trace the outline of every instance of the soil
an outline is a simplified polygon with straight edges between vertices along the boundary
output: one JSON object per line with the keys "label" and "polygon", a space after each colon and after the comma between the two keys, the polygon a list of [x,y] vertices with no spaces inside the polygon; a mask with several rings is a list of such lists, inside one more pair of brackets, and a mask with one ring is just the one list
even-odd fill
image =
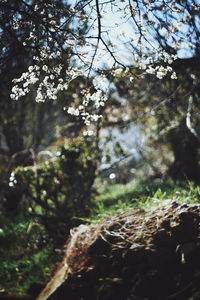
{"label": "soil", "polygon": [[[81,225],[72,232],[66,246],[65,257],[47,286],[38,299],[63,300],[137,300],[200,300],[200,205],[181,205],[175,202],[166,202],[160,207],[147,212],[140,210],[131,210],[121,215],[109,218],[98,225]],[[51,284],[53,287],[51,292]]]}

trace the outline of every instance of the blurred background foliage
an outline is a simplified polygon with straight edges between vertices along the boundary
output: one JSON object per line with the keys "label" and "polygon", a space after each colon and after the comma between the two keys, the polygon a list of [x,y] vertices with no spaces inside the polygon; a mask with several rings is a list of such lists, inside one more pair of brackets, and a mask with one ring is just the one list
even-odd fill
{"label": "blurred background foliage", "polygon": [[7,291],[17,293],[22,293],[28,290],[32,283],[39,283],[44,282],[52,270],[52,265],[58,260],[59,254],[56,255],[57,259],[55,261],[55,255],[51,255],[53,254],[52,240],[43,226],[35,220],[23,217],[17,217],[11,220],[7,218],[1,219],[0,226],[1,226],[0,237],[1,246],[0,253],[1,258],[0,275],[0,291],[3,295]]}
{"label": "blurred background foliage", "polygon": [[97,153],[95,150],[94,139],[90,137],[82,137],[75,138],[67,145],[63,145],[57,148],[55,155],[45,162],[26,167],[19,166],[12,172],[9,184],[13,190],[13,195],[16,193],[20,194],[20,199],[24,204],[18,203],[18,207],[21,206],[20,211],[24,210],[25,217],[28,211],[34,217],[39,218],[51,236],[55,234],[55,238],[58,242],[59,238],[63,241],[66,235],[72,227],[79,225],[79,217],[85,217],[89,215],[92,205],[92,198],[93,186],[97,164]]}

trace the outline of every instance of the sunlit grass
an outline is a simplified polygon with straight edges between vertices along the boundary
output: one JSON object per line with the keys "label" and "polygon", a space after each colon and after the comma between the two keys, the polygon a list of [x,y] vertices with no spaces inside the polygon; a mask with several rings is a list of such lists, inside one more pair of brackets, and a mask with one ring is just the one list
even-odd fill
{"label": "sunlit grass", "polygon": [[170,180],[165,181],[157,180],[158,181],[153,181],[133,182],[126,185],[118,184],[109,184],[101,185],[98,189],[98,194],[95,198],[96,207],[93,209],[91,217],[86,221],[90,222],[95,223],[104,218],[108,217],[112,215],[119,214],[127,210],[135,208],[139,208],[144,210],[148,210],[160,205],[167,200],[167,202],[174,201],[182,203],[200,203],[200,187],[190,182],[185,183],[181,182],[174,182]]}
{"label": "sunlit grass", "polygon": [[[33,282],[45,282],[49,276],[56,255],[48,235],[42,225],[34,222],[30,230],[30,220],[22,219],[11,220],[5,218],[3,223],[0,224],[0,241],[3,246],[0,252],[1,265],[0,268],[0,275],[1,279],[0,286],[0,291],[15,292],[20,293],[26,291]],[[82,222],[90,224],[102,222],[102,219],[117,215],[136,208],[142,209],[146,211],[164,204],[166,200],[167,203],[175,201],[181,203],[200,203],[200,187],[191,182],[185,183],[178,182],[157,180],[153,181],[131,182],[125,185],[121,184],[96,184],[97,193],[94,199],[94,206],[91,211],[91,215],[88,218],[78,219]],[[142,234],[139,231],[138,235]]]}

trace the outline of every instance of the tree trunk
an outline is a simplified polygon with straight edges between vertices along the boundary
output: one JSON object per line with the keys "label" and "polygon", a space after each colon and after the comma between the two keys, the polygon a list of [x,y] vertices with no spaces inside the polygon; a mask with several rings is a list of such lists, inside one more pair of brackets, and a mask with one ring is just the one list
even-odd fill
{"label": "tree trunk", "polygon": [[180,180],[189,180],[200,183],[200,171],[198,163],[198,153],[199,143],[195,136],[193,136],[191,132],[187,128],[185,119],[181,121],[180,126],[171,130],[168,135],[168,139],[170,144],[171,144],[172,150],[174,154],[174,161],[172,165],[169,169],[168,173],[173,179]]}

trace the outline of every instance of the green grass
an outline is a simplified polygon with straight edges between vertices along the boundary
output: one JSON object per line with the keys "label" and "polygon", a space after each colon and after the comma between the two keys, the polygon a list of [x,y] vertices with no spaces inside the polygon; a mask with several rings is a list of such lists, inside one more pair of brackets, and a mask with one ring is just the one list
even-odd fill
{"label": "green grass", "polygon": [[102,219],[112,215],[119,214],[127,210],[134,208],[140,208],[146,210],[148,210],[154,207],[162,204],[163,200],[176,201],[182,203],[200,203],[200,187],[190,182],[182,183],[184,182],[174,182],[171,180],[164,181],[160,180],[155,181],[151,181],[133,182],[126,185],[118,184],[111,185],[111,184],[100,185],[98,189],[98,194],[95,198],[96,209],[95,207],[90,218],[86,220],[91,223],[95,223]]}
{"label": "green grass", "polygon": [[[51,239],[42,225],[36,221],[18,218],[14,219],[4,218],[0,221],[0,241],[1,245],[0,252],[0,292],[5,291],[11,293],[25,293],[32,283],[43,283],[48,279],[52,269],[58,259],[53,248],[53,244]],[[165,181],[154,181],[132,182],[126,185],[120,184],[101,184],[96,182],[97,193],[94,200],[95,207],[93,209],[90,217],[82,220],[88,223],[98,223],[104,218],[122,213],[133,208],[140,208],[147,210],[162,204],[164,200],[175,201],[182,203],[200,203],[200,187],[190,182],[187,183],[175,182],[169,180]]]}

